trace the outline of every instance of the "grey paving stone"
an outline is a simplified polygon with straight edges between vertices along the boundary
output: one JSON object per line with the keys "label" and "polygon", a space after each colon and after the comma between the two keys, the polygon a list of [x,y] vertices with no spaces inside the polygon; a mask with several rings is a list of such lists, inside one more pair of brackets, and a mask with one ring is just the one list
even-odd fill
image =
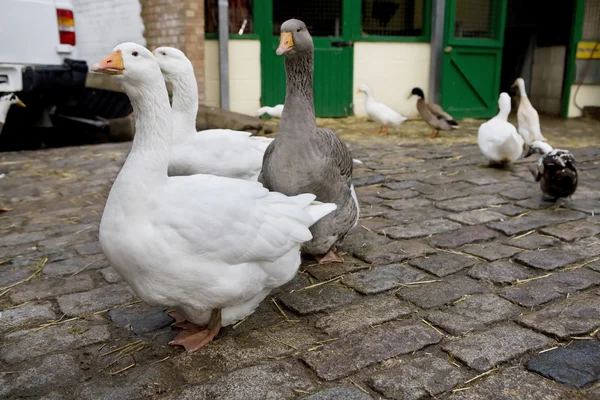
{"label": "grey paving stone", "polygon": [[507,216],[516,216],[521,214],[527,211],[527,210],[521,207],[517,206],[513,204],[505,204],[499,207],[493,207],[492,210],[499,213],[503,214]]}
{"label": "grey paving stone", "polygon": [[519,368],[507,368],[501,372],[493,375],[483,381],[472,388],[468,390],[457,392],[451,395],[448,399],[455,400],[495,400],[499,399],[514,400],[564,400],[577,398],[577,394],[549,380],[545,379],[536,374],[527,372]]}
{"label": "grey paving stone", "polygon": [[574,200],[567,204],[566,207],[576,210],[588,213],[589,214],[596,214],[600,213],[600,201],[597,199],[592,199],[588,198],[586,199],[580,199]]}
{"label": "grey paving stone", "polygon": [[576,294],[559,302],[548,305],[536,311],[521,316],[519,320],[523,324],[537,330],[563,339],[567,339],[572,336],[581,336],[591,332],[600,327],[600,295],[588,294]]}
{"label": "grey paving stone", "polygon": [[385,204],[389,207],[395,210],[405,210],[420,207],[424,207],[433,203],[431,201],[424,198],[419,197],[419,198],[406,199],[396,200]]}
{"label": "grey paving stone", "polygon": [[531,307],[545,303],[562,297],[568,294],[589,288],[589,287],[600,284],[600,274],[584,268],[574,270],[555,273],[550,276],[528,282],[521,285],[506,288],[498,292],[500,296],[526,307]]}
{"label": "grey paving stone", "polygon": [[401,262],[408,259],[434,253],[435,250],[423,242],[416,240],[404,240],[402,241],[393,241],[390,243],[373,247],[367,246],[357,249],[354,253],[356,257],[372,264],[380,265],[384,265]]}
{"label": "grey paving stone", "polygon": [[346,335],[351,332],[373,325],[379,324],[411,314],[412,310],[396,298],[391,296],[378,297],[369,298],[361,302],[341,309],[318,319],[315,326],[333,337],[341,335]]}
{"label": "grey paving stone", "polygon": [[587,267],[598,272],[600,272],[600,260],[593,262],[589,264],[587,264]]}
{"label": "grey paving stone", "polygon": [[543,236],[537,233],[533,233],[526,236],[521,237],[517,237],[519,236],[508,238],[503,241],[504,244],[525,249],[530,250],[536,250],[551,247],[557,244],[559,241],[551,237],[547,236]]}
{"label": "grey paving stone", "polygon": [[505,197],[514,200],[522,200],[530,198],[538,194],[540,189],[536,188],[527,187],[525,188],[517,188],[505,191],[498,193]]}
{"label": "grey paving stone", "polygon": [[347,386],[336,386],[338,387],[327,388],[305,398],[305,400],[372,400],[373,398],[367,394],[356,388]]}
{"label": "grey paving stone", "polygon": [[435,174],[424,176],[418,176],[417,179],[422,182],[427,184],[436,185],[447,184],[461,181],[465,178],[464,174],[456,173],[451,175],[447,174],[440,174],[439,172],[433,173]]}
{"label": "grey paving stone", "polygon": [[431,308],[450,303],[466,295],[470,295],[478,293],[485,293],[489,290],[487,286],[475,280],[465,277],[450,277],[440,281],[421,284],[401,288],[398,292],[398,296],[413,303],[423,308]]}
{"label": "grey paving stone", "polygon": [[344,255],[344,263],[316,264],[309,265],[304,269],[316,278],[325,281],[346,274],[355,272],[369,268],[371,266],[363,262],[350,256]]}
{"label": "grey paving stone", "polygon": [[9,364],[15,364],[31,358],[59,351],[70,350],[96,343],[102,342],[108,340],[110,336],[107,325],[92,325],[86,322],[80,321],[76,321],[71,323],[66,323],[53,326],[39,330],[34,329],[14,332],[5,336],[5,340],[6,346],[0,348],[0,358],[5,362]]}
{"label": "grey paving stone", "polygon": [[513,218],[507,221],[495,222],[488,224],[488,227],[499,231],[507,235],[512,235],[524,233],[534,229],[536,229],[551,225],[584,219],[587,216],[584,213],[570,210],[564,210],[548,210],[531,213],[518,218]]}
{"label": "grey paving stone", "polygon": [[400,224],[408,224],[416,222],[440,218],[447,216],[450,212],[436,208],[433,206],[427,206],[425,207],[412,208],[404,210],[388,210],[385,214],[386,218],[395,220]]}
{"label": "grey paving stone", "polygon": [[407,199],[419,196],[421,194],[415,190],[407,189],[402,190],[393,190],[381,192],[376,196],[383,199],[390,200]]}
{"label": "grey paving stone", "polygon": [[80,255],[86,256],[87,255],[91,255],[100,254],[102,253],[102,249],[99,242],[95,241],[93,242],[85,243],[75,246],[75,251]]}
{"label": "grey paving stone", "polygon": [[14,396],[20,397],[33,396],[49,391],[54,388],[68,388],[75,382],[81,373],[78,362],[74,356],[69,354],[55,354],[33,363],[31,367],[20,371],[16,374],[4,375],[0,377],[0,396],[7,398]]}
{"label": "grey paving stone", "polygon": [[376,174],[374,175],[369,175],[362,177],[358,178],[354,178],[352,181],[353,185],[358,188],[359,187],[381,183],[385,181],[385,176]]}
{"label": "grey paving stone", "polygon": [[279,298],[288,308],[302,315],[310,314],[322,311],[331,310],[350,303],[360,298],[360,295],[344,286],[336,283],[333,283],[305,290],[299,290],[292,293],[285,293],[280,295]]}
{"label": "grey paving stone", "polygon": [[497,212],[492,211],[488,210],[473,210],[469,211],[465,211],[460,213],[450,214],[447,218],[453,221],[461,223],[467,225],[473,225],[484,224],[490,222],[502,220],[506,219],[506,216]]}
{"label": "grey paving stone", "polygon": [[581,388],[588,384],[600,379],[600,342],[590,341],[580,341],[566,347],[560,347],[554,350],[540,354],[528,362],[527,368],[541,375],[573,387]]}
{"label": "grey paving stone", "polygon": [[49,303],[43,303],[39,304],[30,304],[5,310],[0,312],[0,331],[11,330],[21,326],[50,321],[54,320],[56,318],[56,314]]}
{"label": "grey paving stone", "polygon": [[467,380],[470,374],[463,369],[456,366],[443,359],[433,356],[424,356],[411,360],[404,364],[376,374],[368,380],[369,385],[375,390],[388,398],[398,400],[414,400],[427,399],[439,395],[452,389],[456,385]]}
{"label": "grey paving stone", "polygon": [[522,251],[522,250],[514,247],[503,245],[494,241],[489,243],[479,244],[468,244],[461,248],[461,251],[484,259],[488,261],[494,261],[510,257]]}
{"label": "grey paving stone", "polygon": [[496,327],[484,332],[471,335],[452,341],[442,345],[443,349],[472,368],[480,372],[486,371],[501,363],[517,357],[530,350],[538,350],[547,346],[552,342],[549,338],[545,336],[527,329],[521,328],[513,324]]}
{"label": "grey paving stone", "polygon": [[457,230],[461,228],[461,225],[457,223],[443,219],[435,219],[433,220],[423,221],[410,224],[396,226],[386,229],[386,235],[395,239],[409,239],[423,237]]}
{"label": "grey paving stone", "polygon": [[122,328],[130,329],[137,334],[154,331],[167,326],[175,320],[167,315],[167,309],[158,307],[152,307],[144,303],[140,303],[131,306],[118,308],[111,310],[108,314],[114,324]]}
{"label": "grey paving stone", "polygon": [[432,276],[423,272],[403,264],[393,264],[385,266],[379,267],[374,267],[369,270],[361,271],[357,273],[346,276],[342,282],[346,285],[364,294],[374,294],[397,288],[404,284],[418,282],[433,279]]}
{"label": "grey paving stone", "polygon": [[[382,185],[385,187],[394,190],[412,189],[421,187],[426,186],[426,184],[413,180],[403,180],[405,181],[393,182],[387,182]],[[394,179],[394,176],[390,178]]]}
{"label": "grey paving stone", "polygon": [[575,242],[563,245],[563,248],[567,251],[577,254],[584,258],[588,259],[593,258],[600,257],[600,237],[596,236],[588,238],[582,239]]}
{"label": "grey paving stone", "polygon": [[454,335],[461,335],[470,332],[474,332],[483,330],[491,324],[513,318],[517,317],[520,313],[519,307],[493,294],[477,294],[471,296],[447,309],[443,311],[436,311],[426,316],[428,321]]}
{"label": "grey paving stone", "polygon": [[514,283],[519,280],[529,279],[534,276],[534,271],[531,270],[518,264],[505,261],[498,261],[490,263],[480,263],[474,266],[468,273],[471,277],[482,280],[488,280],[492,282],[501,284],[510,283]]}
{"label": "grey paving stone", "polygon": [[546,210],[556,205],[556,203],[552,201],[548,201],[543,198],[540,193],[539,195],[534,197],[523,200],[518,201],[516,204],[519,206],[534,210]]}
{"label": "grey paving stone", "polygon": [[29,233],[23,233],[8,235],[3,236],[2,240],[0,240],[0,247],[12,247],[24,244],[34,243],[45,238],[45,234],[41,232],[31,232]]}
{"label": "grey paving stone", "polygon": [[430,194],[425,194],[424,197],[434,201],[439,201],[448,200],[452,199],[465,197],[469,195],[468,192],[464,191],[448,189],[449,190],[438,190]]}
{"label": "grey paving stone", "polygon": [[595,235],[600,233],[600,224],[596,224],[586,221],[578,221],[574,222],[570,222],[563,224],[556,225],[544,228],[540,231],[546,234],[554,236],[562,240],[570,242],[578,239]]}
{"label": "grey paving stone", "polygon": [[396,226],[399,224],[398,222],[393,220],[382,217],[372,217],[374,218],[359,219],[358,225],[367,229],[381,234],[385,234],[389,230],[385,228]]}
{"label": "grey paving stone", "polygon": [[584,257],[574,252],[566,251],[560,248],[552,248],[543,250],[526,252],[518,255],[514,260],[526,266],[544,270],[553,270],[559,268],[564,267],[582,260]]}
{"label": "grey paving stone", "polygon": [[428,345],[438,343],[442,337],[438,332],[422,323],[413,321],[393,321],[374,328],[369,327],[355,332],[339,340],[326,345],[321,348],[311,352],[304,353],[301,357],[308,365],[314,369],[319,377],[328,381],[338,379],[348,375],[362,368],[398,355],[410,353],[420,349]]}
{"label": "grey paving stone", "polygon": [[495,195],[475,195],[473,196],[443,201],[436,203],[436,207],[450,211],[459,212],[478,209],[501,204],[507,203],[507,200]]}
{"label": "grey paving stone", "polygon": [[410,265],[417,267],[433,274],[439,277],[441,277],[455,273],[465,268],[473,266],[477,263],[476,259],[458,254],[445,252],[441,252],[426,257],[414,259],[409,261]]}
{"label": "grey paving stone", "polygon": [[293,398],[299,393],[294,390],[305,392],[315,391],[316,386],[308,372],[296,363],[287,361],[247,367],[232,372],[222,376],[207,384],[196,386],[187,386],[177,395],[169,398],[170,400],[223,399],[233,400],[266,399],[271,400]]}
{"label": "grey paving stone", "polygon": [[94,312],[108,309],[112,307],[132,302],[137,299],[129,286],[125,284],[109,285],[85,292],[70,294],[61,296],[57,299],[60,309],[65,315],[70,317],[77,316],[83,316]]}
{"label": "grey paving stone", "polygon": [[83,257],[76,257],[61,261],[49,263],[44,268],[44,274],[51,277],[71,276],[75,274],[108,267],[109,266],[108,262],[102,254]]}
{"label": "grey paving stone", "polygon": [[229,372],[261,363],[271,362],[323,344],[323,340],[330,338],[307,326],[296,323],[292,324],[284,323],[269,328],[251,331],[244,335],[217,338],[210,346],[206,346],[195,353],[182,355],[173,361],[174,367],[179,370],[188,384],[194,385],[206,383],[217,371]]}
{"label": "grey paving stone", "polygon": [[122,280],[122,278],[112,267],[109,267],[102,269],[99,271],[102,276],[106,282],[111,283],[116,283]]}
{"label": "grey paving stone", "polygon": [[455,248],[466,244],[480,242],[486,242],[499,236],[497,232],[491,230],[483,226],[472,226],[468,227],[464,227],[459,230],[440,235],[431,239],[430,242],[435,246],[441,248]]}
{"label": "grey paving stone", "polygon": [[18,304],[29,301],[49,298],[77,292],[87,291],[93,289],[95,285],[93,280],[89,274],[83,273],[74,276],[62,279],[50,279],[34,280],[27,284],[15,287],[11,292],[11,300]]}
{"label": "grey paving stone", "polygon": [[467,182],[480,186],[493,184],[498,183],[501,181],[493,177],[480,176],[472,178],[466,179],[466,183]]}

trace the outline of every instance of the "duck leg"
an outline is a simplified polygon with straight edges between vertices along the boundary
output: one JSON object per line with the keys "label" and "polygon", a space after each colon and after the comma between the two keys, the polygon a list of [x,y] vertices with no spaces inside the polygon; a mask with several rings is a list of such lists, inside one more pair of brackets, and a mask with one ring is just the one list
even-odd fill
{"label": "duck leg", "polygon": [[382,132],[382,130],[383,126],[380,126],[379,128],[375,130],[376,135],[377,134],[381,134]]}
{"label": "duck leg", "polygon": [[214,339],[220,330],[221,326],[221,309],[213,309],[209,322],[206,328],[197,326],[191,327],[181,331],[169,344],[183,346],[187,352],[193,352],[198,350]]}
{"label": "duck leg", "polygon": [[322,256],[315,256],[315,257],[319,264],[332,263],[342,263],[345,261],[342,257],[332,250],[329,250],[328,253]]}
{"label": "duck leg", "polygon": [[389,131],[388,127],[387,125],[383,125],[383,129],[384,128],[386,129],[382,131],[380,131],[382,135],[388,135]]}

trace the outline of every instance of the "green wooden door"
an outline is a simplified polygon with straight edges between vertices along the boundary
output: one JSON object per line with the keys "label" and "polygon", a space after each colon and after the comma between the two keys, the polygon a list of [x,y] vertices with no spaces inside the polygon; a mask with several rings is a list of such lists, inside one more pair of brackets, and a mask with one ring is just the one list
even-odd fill
{"label": "green wooden door", "polygon": [[455,118],[488,118],[497,114],[497,102],[499,94],[502,53],[506,12],[506,0],[446,0],[446,15],[444,35],[444,48],[442,68],[441,104],[444,109]]}
{"label": "green wooden door", "polygon": [[277,56],[275,52],[279,42],[280,25],[289,18],[297,18],[305,22],[313,38],[315,49],[314,92],[315,98],[315,111],[317,117],[343,117],[351,114],[353,67],[353,50],[348,20],[350,18],[344,18],[344,3],[348,0],[311,0],[298,2],[274,1],[266,2],[262,9],[263,27],[261,34],[261,75],[262,83],[261,104],[271,106],[285,103],[285,74],[283,56]]}

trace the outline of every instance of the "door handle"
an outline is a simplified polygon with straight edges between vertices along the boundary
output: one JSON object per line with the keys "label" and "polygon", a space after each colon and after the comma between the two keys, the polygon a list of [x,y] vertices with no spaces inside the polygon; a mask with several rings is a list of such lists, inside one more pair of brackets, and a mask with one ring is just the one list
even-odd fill
{"label": "door handle", "polygon": [[447,53],[451,53],[453,49],[453,47],[451,46],[447,46],[444,48],[444,52]]}
{"label": "door handle", "polygon": [[353,47],[353,42],[351,41],[335,41],[331,42],[331,44],[332,47],[339,47],[337,48],[344,47]]}

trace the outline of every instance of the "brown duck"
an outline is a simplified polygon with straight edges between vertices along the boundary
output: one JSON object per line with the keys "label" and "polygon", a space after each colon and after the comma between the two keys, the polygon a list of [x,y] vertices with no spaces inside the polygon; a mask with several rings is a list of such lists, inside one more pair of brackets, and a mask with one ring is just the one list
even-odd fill
{"label": "brown duck", "polygon": [[429,137],[432,138],[439,137],[439,130],[451,130],[459,128],[459,124],[449,114],[444,111],[442,107],[436,104],[426,102],[424,92],[419,88],[414,88],[408,98],[410,98],[414,95],[418,97],[417,106],[417,110],[421,116],[433,129]]}

